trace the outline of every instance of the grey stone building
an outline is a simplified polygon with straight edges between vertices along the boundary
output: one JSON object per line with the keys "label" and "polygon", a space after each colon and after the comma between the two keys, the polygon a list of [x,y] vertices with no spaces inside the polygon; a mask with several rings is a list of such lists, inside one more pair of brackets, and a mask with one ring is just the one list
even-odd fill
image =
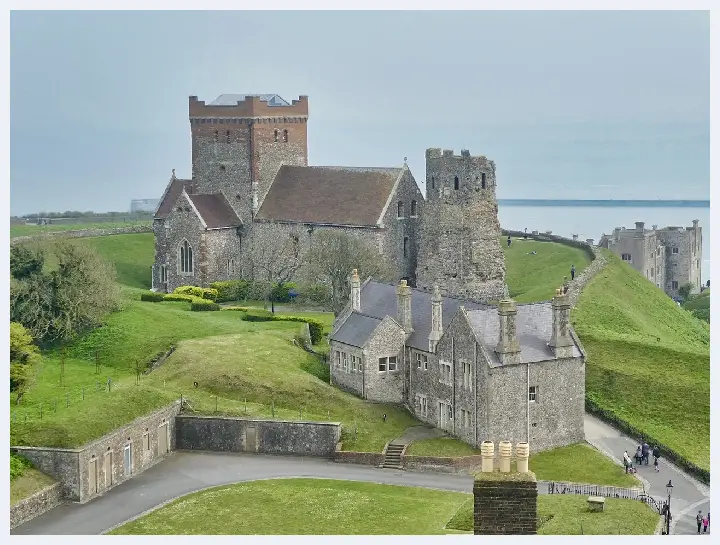
{"label": "grey stone building", "polygon": [[414,283],[417,257],[417,226],[425,200],[406,164],[396,168],[308,166],[307,143],[308,99],[305,95],[289,103],[277,95],[222,95],[208,104],[192,96],[189,100],[189,117],[192,141],[192,176],[188,179],[177,178],[174,171],[154,216],[155,258],[152,273],[152,287],[158,291],[171,291],[181,285],[205,286],[214,281],[252,277],[251,249],[283,236],[297,245],[308,245],[313,234],[323,230],[337,230],[359,237],[374,245],[396,267],[396,276]]}
{"label": "grey stone building", "polygon": [[693,292],[699,292],[702,285],[701,271],[702,257],[702,230],[697,219],[691,227],[667,227],[658,229],[657,224],[646,230],[644,222],[636,222],[634,229],[616,227],[611,235],[603,234],[598,246],[611,250],[671,297],[677,297],[679,288],[688,283],[693,286]]}
{"label": "grey stone building", "polygon": [[584,440],[585,356],[569,323],[570,303],[567,296],[559,292],[551,302],[519,305],[507,298],[493,306],[441,295],[437,284],[432,292],[411,288],[402,280],[398,286],[367,280],[362,285],[355,270],[351,280],[350,302],[337,319],[330,337],[332,383],[367,400],[404,404],[419,419],[443,430],[476,447],[486,440],[529,441],[538,452]]}

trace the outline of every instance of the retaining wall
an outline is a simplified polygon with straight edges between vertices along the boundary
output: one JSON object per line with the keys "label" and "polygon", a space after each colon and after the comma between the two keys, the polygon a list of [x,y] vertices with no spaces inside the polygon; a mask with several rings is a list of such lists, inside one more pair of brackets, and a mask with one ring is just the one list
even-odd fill
{"label": "retaining wall", "polygon": [[176,419],[176,444],[178,449],[230,452],[250,452],[268,454],[278,454],[325,457],[333,457],[340,438],[341,424],[330,422],[306,422],[271,420],[262,420],[232,417],[198,416],[179,415]]}
{"label": "retaining wall", "polygon": [[62,490],[62,484],[57,482],[41,490],[19,502],[10,508],[10,528],[12,529],[46,512],[62,503],[63,499]]}

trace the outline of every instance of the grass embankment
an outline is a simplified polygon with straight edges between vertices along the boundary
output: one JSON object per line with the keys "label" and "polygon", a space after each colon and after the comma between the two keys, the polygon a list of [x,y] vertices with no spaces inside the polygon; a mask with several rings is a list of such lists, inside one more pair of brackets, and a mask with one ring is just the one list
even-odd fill
{"label": "grass embankment", "polygon": [[698,466],[709,470],[710,456],[710,390],[709,325],[693,317],[627,264],[608,252],[608,265],[587,285],[571,315],[571,321],[587,352],[586,379],[586,396],[599,406],[660,441]]}
{"label": "grass embankment", "polygon": [[10,226],[10,238],[25,236],[30,236],[56,232],[92,229],[107,229],[122,228],[145,225],[150,226],[152,221],[146,220],[147,221],[123,222],[104,222],[84,223],[39,225],[18,225]]}
{"label": "grass embankment", "polygon": [[11,454],[10,463],[10,503],[11,507],[19,502],[35,493],[40,491],[54,483],[55,480],[32,467],[29,461],[21,457]]}
{"label": "grass embankment", "polygon": [[705,321],[709,323],[710,321],[710,290],[708,289],[699,294],[690,296],[692,297],[681,306],[686,310],[689,311],[697,318]]}
{"label": "grass embankment", "polygon": [[[538,500],[538,516],[539,522],[538,535],[653,535],[660,516],[643,503],[635,500],[615,499],[605,499],[604,512],[589,512],[587,504],[587,497],[580,495],[539,495]],[[470,497],[460,508],[452,520],[448,523],[447,528],[467,532],[473,531],[473,501]]]}
{"label": "grass embankment", "polygon": [[556,289],[562,285],[564,276],[570,280],[572,264],[574,263],[577,277],[590,264],[591,260],[589,255],[582,249],[557,243],[535,241],[531,239],[513,238],[512,244],[508,249],[506,241],[507,237],[502,237],[501,242],[506,260],[506,280],[511,297],[520,303],[526,303],[551,300]]}
{"label": "grass embankment", "polygon": [[[625,473],[623,468],[610,460],[603,454],[591,446],[584,443],[580,443],[531,455],[529,462],[529,469],[535,473],[538,480],[571,482],[623,487],[634,487],[640,484],[634,476]],[[480,454],[480,450],[459,441],[447,438],[438,438],[419,441],[411,444],[406,454],[422,456],[446,456],[450,457]]]}
{"label": "grass embankment", "polygon": [[[329,535],[433,535],[472,531],[472,496],[468,494],[392,485],[331,480],[305,479],[284,479],[252,482],[214,488],[189,495],[110,532],[115,535]],[[539,496],[538,501],[538,514],[545,523],[540,526],[539,533],[548,535],[563,534],[588,534],[653,534],[658,516],[642,503],[630,500],[606,500],[605,513],[590,513],[587,509],[587,498],[583,496]]]}

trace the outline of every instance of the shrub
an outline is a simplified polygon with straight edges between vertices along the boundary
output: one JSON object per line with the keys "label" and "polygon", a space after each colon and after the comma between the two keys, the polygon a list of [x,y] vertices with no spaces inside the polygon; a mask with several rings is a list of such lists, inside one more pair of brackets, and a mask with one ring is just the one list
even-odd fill
{"label": "shrub", "polygon": [[291,301],[289,293],[291,289],[296,289],[296,285],[293,281],[281,284],[276,284],[272,290],[271,296],[276,303],[287,303]]}
{"label": "shrub", "polygon": [[191,311],[216,311],[220,310],[220,307],[216,302],[205,299],[197,299],[191,303]]}
{"label": "shrub", "polygon": [[247,299],[254,300],[262,300],[266,299],[268,292],[272,287],[272,283],[268,281],[256,281],[248,284]]}
{"label": "shrub", "polygon": [[272,321],[276,319],[275,315],[272,312],[262,309],[249,308],[243,316],[241,320],[253,322]]}
{"label": "shrub", "polygon": [[154,292],[148,291],[150,292],[143,292],[140,297],[141,301],[152,302],[160,302],[164,300],[165,294],[158,292]]}
{"label": "shrub", "polygon": [[196,299],[194,296],[185,294],[174,293],[164,295],[163,300],[166,301],[179,301],[191,303]]}
{"label": "shrub", "polygon": [[30,462],[26,459],[16,454],[11,453],[10,458],[10,480],[12,481],[23,475],[23,474],[27,468],[31,467]]}
{"label": "shrub", "polygon": [[233,307],[222,307],[221,310],[226,311],[247,312],[249,307],[235,306],[231,306]]}
{"label": "shrub", "polygon": [[245,300],[248,298],[248,293],[249,285],[247,281],[241,280],[232,280],[228,281],[222,281],[214,282],[209,285],[211,289],[217,290],[216,302],[223,302]]}
{"label": "shrub", "polygon": [[180,286],[173,291],[173,293],[178,294],[191,295],[199,298],[203,298],[203,288],[195,286]]}
{"label": "shrub", "polygon": [[330,308],[332,305],[332,299],[330,291],[326,285],[317,283],[319,284],[303,284],[298,287],[298,294],[295,300],[297,303],[307,305],[314,305],[326,308]]}
{"label": "shrub", "polygon": [[213,288],[203,288],[202,293],[202,298],[208,300],[212,301],[216,301],[218,296],[218,290]]}

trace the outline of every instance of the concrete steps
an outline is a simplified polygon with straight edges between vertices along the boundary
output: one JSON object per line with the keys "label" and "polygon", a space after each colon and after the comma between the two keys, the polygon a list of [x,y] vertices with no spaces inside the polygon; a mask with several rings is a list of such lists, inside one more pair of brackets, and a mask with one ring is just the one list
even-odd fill
{"label": "concrete steps", "polygon": [[403,466],[401,456],[405,449],[405,445],[392,444],[388,444],[385,453],[384,459],[381,465],[382,468],[395,469],[404,469]]}

